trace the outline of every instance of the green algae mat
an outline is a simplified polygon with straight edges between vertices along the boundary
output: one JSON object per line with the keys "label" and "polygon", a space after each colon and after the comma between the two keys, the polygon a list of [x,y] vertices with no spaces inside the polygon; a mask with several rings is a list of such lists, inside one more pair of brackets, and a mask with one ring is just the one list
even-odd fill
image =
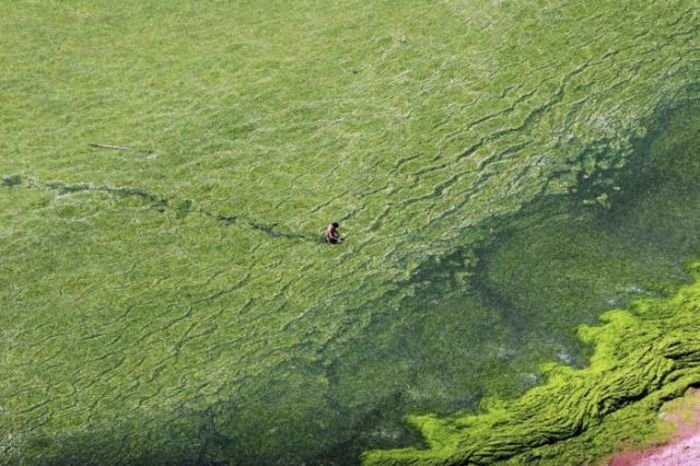
{"label": "green algae mat", "polygon": [[[698,5],[693,1],[351,1],[34,1],[0,2],[0,403],[0,464],[326,464],[591,464],[620,446],[654,438],[658,406],[700,382],[700,67]],[[339,246],[324,245],[321,232],[330,221],[339,221],[348,241]]]}

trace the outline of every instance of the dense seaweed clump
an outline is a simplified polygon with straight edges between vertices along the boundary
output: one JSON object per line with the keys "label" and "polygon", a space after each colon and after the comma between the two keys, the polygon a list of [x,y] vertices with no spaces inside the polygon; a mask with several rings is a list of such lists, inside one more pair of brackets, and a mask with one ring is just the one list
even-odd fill
{"label": "dense seaweed clump", "polygon": [[[411,449],[369,452],[364,457],[364,464],[488,464],[507,459],[516,464],[550,460],[554,464],[583,464],[599,457],[605,450],[591,449],[592,439],[601,436],[597,443],[610,445],[640,437],[639,426],[651,419],[664,400],[681,395],[688,386],[700,383],[700,281],[682,288],[677,295],[667,299],[642,299],[635,301],[629,310],[616,310],[605,313],[601,318],[604,324],[597,327],[581,327],[579,337],[597,347],[589,367],[577,370],[563,365],[549,365],[543,369],[548,378],[546,384],[531,390],[517,400],[509,402],[489,401],[484,404],[485,414],[462,414],[440,419],[434,416],[412,416],[408,420],[424,434],[429,450]],[[700,279],[700,262],[690,266],[696,281]],[[608,420],[606,416],[617,413],[615,418]]]}

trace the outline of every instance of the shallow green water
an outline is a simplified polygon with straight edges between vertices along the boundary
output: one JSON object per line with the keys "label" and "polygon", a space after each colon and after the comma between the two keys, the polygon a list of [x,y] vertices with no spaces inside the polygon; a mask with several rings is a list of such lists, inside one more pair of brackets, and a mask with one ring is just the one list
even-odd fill
{"label": "shallow green water", "polygon": [[[637,297],[669,294],[687,279],[685,264],[698,256],[698,165],[697,8],[689,0],[641,5],[634,2],[601,2],[595,8],[571,2],[444,2],[434,5],[349,1],[327,6],[302,1],[292,7],[274,2],[168,2],[90,2],[0,5],[0,25],[11,43],[0,52],[7,73],[0,83],[3,101],[0,158],[0,275],[1,323],[0,450],[4,463],[130,463],[355,464],[364,450],[420,444],[420,437],[403,422],[404,415],[477,409],[483,397],[514,397],[542,381],[538,365],[549,360],[584,366],[590,350],[574,336],[576,327]],[[349,240],[337,249],[317,241],[326,222],[338,218]],[[95,149],[90,142],[129,146],[122,152]]]}

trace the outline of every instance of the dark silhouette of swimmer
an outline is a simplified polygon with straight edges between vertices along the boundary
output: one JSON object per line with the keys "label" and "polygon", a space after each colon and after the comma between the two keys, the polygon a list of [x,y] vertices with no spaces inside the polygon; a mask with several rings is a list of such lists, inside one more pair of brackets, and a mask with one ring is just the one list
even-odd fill
{"label": "dark silhouette of swimmer", "polygon": [[332,244],[340,244],[343,240],[338,231],[339,225],[337,222],[333,222],[325,229],[325,241]]}

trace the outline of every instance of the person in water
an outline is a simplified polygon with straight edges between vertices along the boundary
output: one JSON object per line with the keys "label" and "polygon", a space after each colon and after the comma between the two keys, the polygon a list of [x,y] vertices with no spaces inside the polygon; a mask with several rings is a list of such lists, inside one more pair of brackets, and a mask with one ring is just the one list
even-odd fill
{"label": "person in water", "polygon": [[325,229],[325,241],[332,244],[340,244],[343,240],[338,231],[339,225],[337,222],[333,222]]}

